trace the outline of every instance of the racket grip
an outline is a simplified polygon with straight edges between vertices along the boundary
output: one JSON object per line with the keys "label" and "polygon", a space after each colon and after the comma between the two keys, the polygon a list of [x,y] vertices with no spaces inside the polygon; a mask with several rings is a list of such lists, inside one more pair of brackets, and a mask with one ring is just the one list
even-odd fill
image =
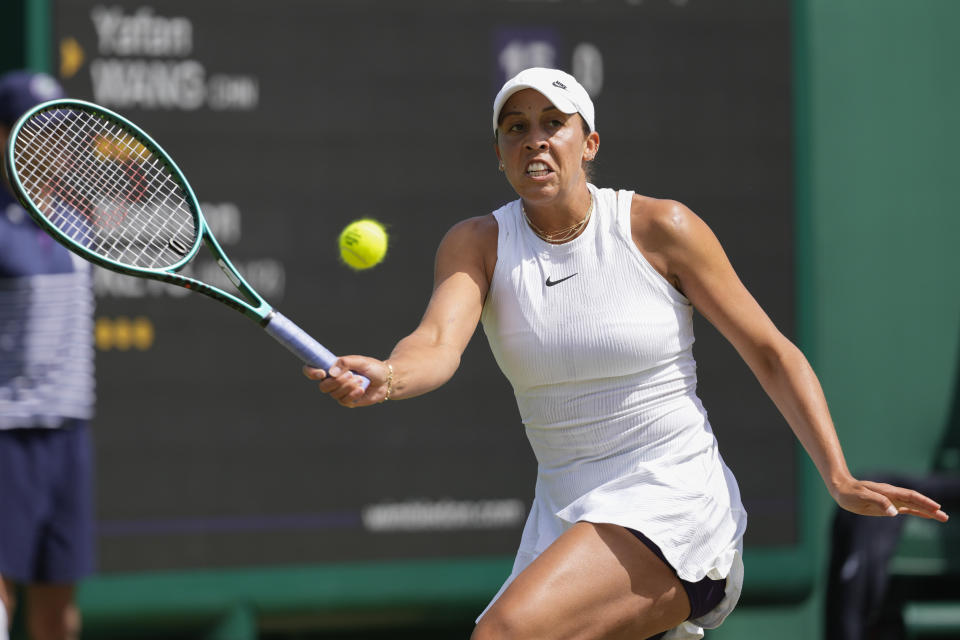
{"label": "racket grip", "polygon": [[[264,328],[266,332],[297,356],[307,365],[316,368],[327,370],[333,365],[337,358],[336,356],[297,325],[274,309],[268,322]],[[352,373],[360,379],[362,387],[366,389],[369,384],[369,379],[359,373]]]}

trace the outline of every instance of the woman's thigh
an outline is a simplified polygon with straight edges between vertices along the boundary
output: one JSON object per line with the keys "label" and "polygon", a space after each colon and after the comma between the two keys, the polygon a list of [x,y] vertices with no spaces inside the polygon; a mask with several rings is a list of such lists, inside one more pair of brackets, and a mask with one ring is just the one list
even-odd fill
{"label": "woman's thigh", "polygon": [[563,534],[514,580],[479,622],[473,636],[473,640],[536,638],[540,640],[635,639],[648,637],[678,625],[689,616],[690,606],[686,593],[672,569],[626,529],[616,525],[579,522]]}

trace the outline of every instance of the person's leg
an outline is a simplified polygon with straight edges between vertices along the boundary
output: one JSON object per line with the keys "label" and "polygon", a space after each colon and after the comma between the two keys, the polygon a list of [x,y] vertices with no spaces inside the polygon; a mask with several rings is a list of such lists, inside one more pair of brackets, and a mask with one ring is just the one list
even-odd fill
{"label": "person's leg", "polygon": [[25,596],[26,606],[26,624],[31,640],[78,640],[80,636],[80,615],[74,601],[74,586],[70,584],[32,584],[27,587]]}
{"label": "person's leg", "polygon": [[[687,619],[696,619],[708,613],[719,605],[725,596],[727,579],[712,579],[706,576],[698,582],[689,582],[681,579],[681,583],[684,588],[691,606],[691,611]],[[664,555],[657,545],[641,532],[632,529],[628,529],[631,533],[647,546],[660,560],[669,565]]]}
{"label": "person's leg", "polygon": [[50,496],[52,506],[47,515],[38,546],[38,560],[25,594],[25,622],[32,640],[63,640],[80,638],[81,616],[74,599],[76,583],[91,572],[93,564],[93,534],[92,477],[92,449],[86,422],[72,419],[50,435],[44,471],[51,479]]}
{"label": "person's leg", "polygon": [[45,479],[33,469],[32,462],[35,456],[34,429],[0,429],[0,577],[0,598],[3,602],[5,611],[4,634],[14,624],[17,607],[18,585],[30,579],[37,554],[38,531],[43,527],[43,511],[45,507]]}
{"label": "person's leg", "polygon": [[629,639],[648,638],[682,623],[690,614],[690,604],[683,586],[671,568],[660,559],[628,530],[616,525],[580,522],[570,528],[519,575],[479,621],[471,640],[514,640],[527,639],[548,640]]}

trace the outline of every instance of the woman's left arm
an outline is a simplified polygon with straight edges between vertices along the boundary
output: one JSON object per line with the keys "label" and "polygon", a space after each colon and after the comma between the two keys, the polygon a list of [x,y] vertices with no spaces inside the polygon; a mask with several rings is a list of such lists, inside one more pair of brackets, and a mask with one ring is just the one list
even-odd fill
{"label": "woman's left arm", "polygon": [[786,420],[817,468],[831,495],[842,508],[864,515],[896,515],[900,513],[947,521],[947,516],[936,502],[912,490],[881,483],[856,480],[848,469],[820,383],[803,353],[780,332],[740,280],[715,235],[702,220],[682,204],[673,201],[660,200],[644,204],[639,226],[636,204],[634,216],[634,235],[646,255],[649,250],[654,264],[731,343],[750,368]]}

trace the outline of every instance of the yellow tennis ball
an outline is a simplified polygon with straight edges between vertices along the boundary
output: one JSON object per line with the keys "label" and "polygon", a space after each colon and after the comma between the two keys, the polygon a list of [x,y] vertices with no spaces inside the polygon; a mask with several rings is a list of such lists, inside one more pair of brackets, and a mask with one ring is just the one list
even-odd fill
{"label": "yellow tennis ball", "polygon": [[383,225],[377,221],[369,218],[355,220],[344,228],[339,237],[339,244],[341,257],[348,266],[358,270],[371,268],[381,262],[387,252],[388,236]]}

